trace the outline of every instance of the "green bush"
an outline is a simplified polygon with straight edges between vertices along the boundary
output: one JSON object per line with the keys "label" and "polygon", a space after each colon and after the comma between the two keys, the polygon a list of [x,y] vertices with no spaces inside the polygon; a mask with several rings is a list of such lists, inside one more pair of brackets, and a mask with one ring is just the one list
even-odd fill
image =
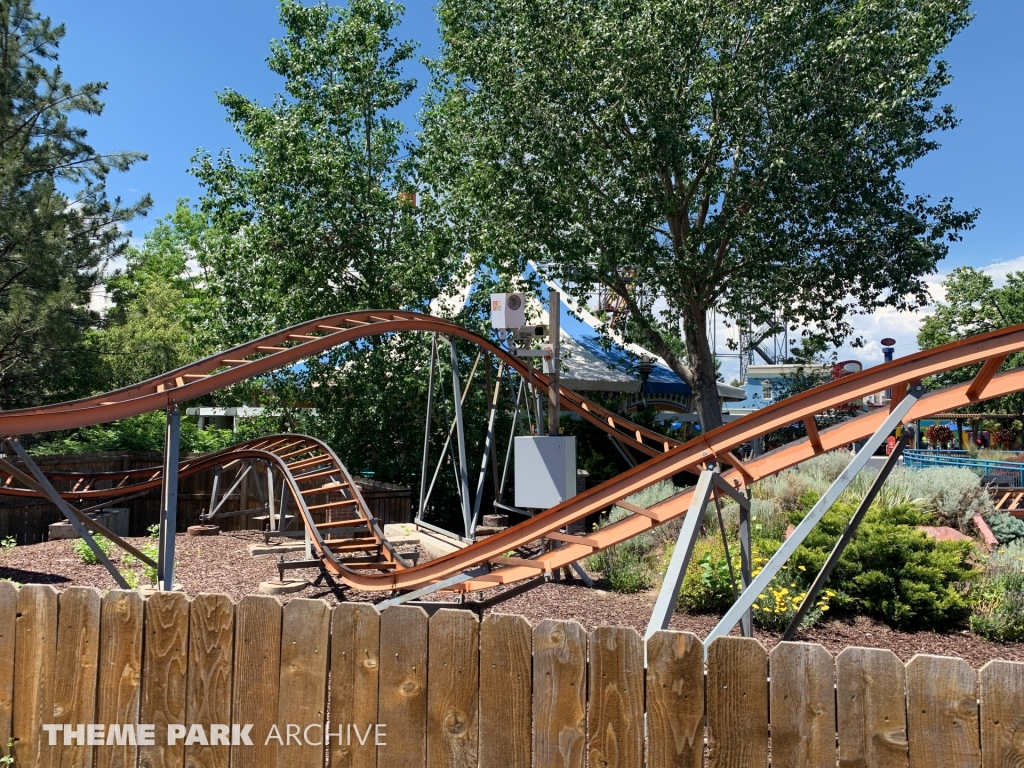
{"label": "green bush", "polygon": [[[718,536],[701,537],[695,544],[690,565],[684,576],[677,602],[677,610],[681,612],[704,613],[718,613],[727,609],[735,601],[723,544]],[[738,543],[734,554],[730,545],[735,573],[739,573]],[[671,554],[669,550],[664,558],[666,563]]]}
{"label": "green bush", "polygon": [[970,629],[980,636],[990,640],[1003,642],[1024,640],[1024,547],[1020,542],[989,556],[984,575],[977,589],[978,600],[970,620]]}
{"label": "green bush", "polygon": [[[78,538],[73,545],[73,551],[81,560],[85,564],[97,564],[99,561],[95,553],[88,545],[84,539]],[[109,557],[111,542],[103,536],[97,535],[92,536],[103,554]]]}
{"label": "green bush", "polygon": [[995,512],[987,516],[986,521],[999,544],[1007,545],[1024,538],[1024,521],[1003,512]]}
{"label": "green bush", "polygon": [[[139,551],[154,561],[158,560],[159,550],[159,524],[154,524],[147,529],[149,537],[147,542],[138,547]],[[143,574],[152,586],[157,586],[157,570],[127,552],[122,558],[122,562],[126,565],[141,565]],[[136,584],[131,588],[137,588],[138,582],[138,576],[134,571],[130,571]],[[123,573],[127,580],[127,574]]]}
{"label": "green bush", "polygon": [[[603,573],[611,590],[624,593],[633,593],[649,589],[654,583],[654,549],[665,544],[665,532],[660,529],[638,535],[587,558],[585,564],[590,570]],[[664,481],[629,497],[628,502],[647,508],[678,492],[677,488],[669,481]],[[610,514],[595,527],[599,529],[623,519],[633,513],[619,507],[613,507]]]}
{"label": "green bush", "polygon": [[[162,410],[102,425],[88,426],[32,447],[30,451],[33,455],[58,455],[113,451],[162,451],[164,446],[165,416]],[[201,454],[222,450],[244,439],[230,430],[213,428],[200,430],[194,421],[183,416],[180,431],[180,451],[187,454]]]}
{"label": "green bush", "polygon": [[994,510],[988,491],[981,487],[979,476],[967,469],[947,467],[931,467],[922,469],[901,469],[893,473],[886,485],[898,490],[904,501],[915,501],[922,510],[932,516],[935,524],[953,527],[965,533],[970,529],[970,520],[976,513],[986,517]]}
{"label": "green bush", "polygon": [[[931,523],[929,516],[912,503],[893,506],[871,507],[829,579],[829,585],[837,591],[836,607],[842,610],[871,615],[903,630],[944,629],[964,622],[971,612],[966,585],[978,576],[971,563],[976,551],[971,542],[934,541],[915,527]],[[838,502],[824,517],[790,560],[793,567],[803,566],[807,572],[818,573],[855,510],[855,504]],[[798,523],[806,512],[792,515],[792,522]],[[802,500],[806,510],[814,501],[809,497]]]}

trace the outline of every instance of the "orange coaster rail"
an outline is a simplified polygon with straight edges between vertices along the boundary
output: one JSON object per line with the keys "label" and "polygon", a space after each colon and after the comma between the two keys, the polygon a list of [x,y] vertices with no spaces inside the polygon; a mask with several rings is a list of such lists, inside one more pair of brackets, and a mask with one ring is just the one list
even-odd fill
{"label": "orange coaster rail", "polygon": [[[626,472],[524,522],[442,558],[415,567],[392,567],[386,572],[370,572],[373,568],[352,568],[333,555],[307,510],[303,521],[325,566],[348,586],[369,591],[412,590],[449,579],[476,565],[488,564],[492,571],[450,587],[463,592],[520,581],[571,563],[686,513],[692,491],[688,489],[646,510],[624,502],[628,496],[683,471],[697,472],[708,463],[721,462],[731,467],[722,476],[737,488],[871,435],[885,419],[885,412],[872,412],[819,432],[814,415],[889,388],[898,403],[910,383],[953,369],[983,364],[974,381],[927,394],[914,405],[906,420],[913,420],[1024,389],[1024,369],[995,374],[1006,357],[1024,349],[1024,324],[917,353],[835,381],[776,403],[682,444],[627,421],[565,388],[560,388],[563,406],[652,458]],[[369,336],[397,332],[434,332],[469,340],[497,357],[522,375],[531,375],[526,363],[486,340],[449,321],[415,313],[386,310],[348,313],[303,323],[128,388],[70,403],[0,413],[0,436],[87,426],[165,408]],[[746,462],[739,461],[732,452],[737,447],[797,421],[806,424],[808,437]],[[560,532],[570,524],[618,503],[634,514],[601,530],[579,537]],[[502,554],[545,539],[562,545],[533,559],[501,558]],[[548,378],[533,370],[534,379],[544,386]]]}

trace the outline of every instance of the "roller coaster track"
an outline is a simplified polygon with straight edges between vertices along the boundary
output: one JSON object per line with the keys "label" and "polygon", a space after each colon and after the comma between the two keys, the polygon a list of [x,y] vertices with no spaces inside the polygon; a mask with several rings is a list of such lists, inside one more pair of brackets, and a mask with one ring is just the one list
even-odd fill
{"label": "roller coaster track", "polygon": [[[383,545],[381,562],[350,565],[337,556],[314,522],[309,509],[300,503],[304,523],[325,566],[350,587],[368,591],[413,590],[455,577],[474,566],[488,565],[491,570],[452,586],[459,591],[471,591],[527,579],[551,571],[647,531],[687,512],[693,490],[689,488],[647,509],[627,503],[627,497],[683,471],[696,472],[713,462],[722,465],[722,478],[738,488],[871,435],[887,417],[884,410],[871,412],[819,432],[813,416],[888,388],[897,404],[912,383],[949,370],[982,364],[973,381],[929,393],[916,402],[906,418],[907,422],[1024,389],[1024,368],[996,374],[1007,357],[1024,349],[1024,324],[927,350],[854,374],[771,405],[682,444],[628,422],[567,389],[561,388],[563,406],[652,458],[622,474],[502,532],[424,565],[411,566]],[[0,413],[0,435],[7,436],[85,426],[158,410],[323,353],[339,345],[375,335],[406,332],[435,332],[470,341],[496,356],[513,369],[546,385],[546,376],[528,368],[524,362],[454,323],[410,312],[374,311],[338,315],[301,324],[125,389],[69,403]],[[806,426],[808,437],[743,463],[732,452],[742,444],[799,421]],[[273,445],[273,440],[310,439],[284,435],[240,446],[186,464],[185,471],[194,471],[238,458],[247,451],[271,454],[287,466],[293,497],[300,498],[303,489]],[[633,513],[616,523],[581,537],[562,532],[568,525],[616,504]],[[529,558],[502,556],[545,540],[559,546]],[[376,540],[383,539],[362,502],[357,510]],[[358,498],[358,493],[340,462],[331,454],[336,476],[344,475]],[[1,493],[14,486],[9,478]],[[146,482],[159,483],[152,475]]]}

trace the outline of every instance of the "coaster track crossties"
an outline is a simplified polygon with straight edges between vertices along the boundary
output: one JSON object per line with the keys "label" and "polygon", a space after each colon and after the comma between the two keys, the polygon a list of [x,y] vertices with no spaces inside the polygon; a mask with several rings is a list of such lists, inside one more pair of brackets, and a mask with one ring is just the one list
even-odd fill
{"label": "coaster track crossties", "polygon": [[[832,382],[774,404],[682,444],[634,424],[561,386],[562,406],[651,458],[630,470],[498,534],[419,566],[407,561],[388,545],[344,466],[326,445],[305,436],[281,435],[254,441],[179,464],[180,476],[254,457],[276,467],[284,476],[315,551],[326,569],[348,586],[365,591],[415,590],[455,577],[476,566],[487,565],[490,570],[450,587],[463,593],[529,579],[567,565],[687,513],[693,489],[687,489],[647,509],[627,503],[625,498],[683,471],[698,472],[711,463],[722,464],[722,478],[737,488],[872,435],[889,414],[881,409],[819,432],[813,416],[885,389],[892,389],[894,405],[902,399],[909,386],[928,376],[971,365],[983,366],[973,381],[925,394],[904,418],[909,421],[1024,389],[1024,369],[996,373],[1007,357],[1024,349],[1024,324],[917,353]],[[465,339],[490,352],[518,373],[546,387],[547,378],[501,348],[454,323],[418,313],[384,310],[347,313],[302,323],[127,388],[72,402],[0,413],[0,437],[89,426],[167,408],[369,336],[392,333],[427,332]],[[79,484],[61,495],[67,498],[97,498],[155,487],[163,481],[159,468],[115,473],[52,478]],[[742,444],[799,421],[809,436],[744,463],[731,452]],[[633,514],[600,530],[580,536],[562,532],[570,524],[616,504]],[[39,496],[37,491],[0,470],[0,494]],[[316,524],[312,512],[342,508],[357,512],[353,520]],[[502,554],[545,540],[554,545],[532,559],[506,558]],[[332,530],[359,525],[366,535],[358,540],[329,538]],[[327,493],[323,506],[306,504],[305,497]],[[380,553],[376,559],[344,557],[369,551]]]}

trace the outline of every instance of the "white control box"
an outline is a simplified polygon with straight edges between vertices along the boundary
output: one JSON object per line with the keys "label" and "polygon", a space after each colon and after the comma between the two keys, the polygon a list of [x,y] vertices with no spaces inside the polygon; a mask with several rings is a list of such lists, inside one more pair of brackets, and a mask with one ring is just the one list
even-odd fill
{"label": "white control box", "polygon": [[517,329],[525,325],[525,297],[523,293],[511,293],[491,294],[491,324],[494,329]]}
{"label": "white control box", "polygon": [[517,436],[514,442],[515,476],[515,506],[522,508],[549,509],[576,495],[577,489],[577,465],[576,438],[572,436],[547,437]]}

